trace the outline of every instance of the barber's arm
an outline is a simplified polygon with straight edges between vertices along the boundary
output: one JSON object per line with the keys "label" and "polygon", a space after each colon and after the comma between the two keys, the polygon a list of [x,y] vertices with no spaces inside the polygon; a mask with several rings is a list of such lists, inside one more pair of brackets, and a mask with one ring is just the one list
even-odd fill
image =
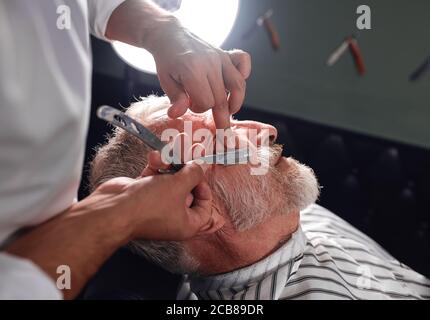
{"label": "barber's arm", "polygon": [[[182,116],[190,108],[193,112],[201,113],[213,108],[215,122],[218,128],[228,128],[230,124],[230,115],[239,111],[244,101],[246,84],[245,80],[249,77],[251,70],[251,60],[249,54],[238,50],[227,52],[212,46],[185,29],[174,16],[146,0],[127,0],[120,5],[113,12],[107,24],[106,37],[113,40],[117,40],[146,49],[152,53],[155,59],[161,85],[172,102],[172,106],[169,111],[169,116],[176,118]],[[230,92],[229,98],[225,91]]]}
{"label": "barber's arm", "polygon": [[[58,277],[57,268],[63,265],[69,266],[71,270],[71,290],[63,290],[64,298],[75,298],[87,282],[96,272],[107,258],[119,247],[136,238],[159,240],[182,240],[198,234],[206,233],[211,224],[211,192],[204,180],[203,170],[197,165],[193,164],[187,166],[177,174],[147,177],[136,179],[120,178],[112,180],[100,186],[94,193],[59,216],[37,227],[5,248],[8,254],[30,260],[56,282]],[[190,206],[189,198],[193,189],[194,200]],[[169,201],[160,201],[161,197]]]}

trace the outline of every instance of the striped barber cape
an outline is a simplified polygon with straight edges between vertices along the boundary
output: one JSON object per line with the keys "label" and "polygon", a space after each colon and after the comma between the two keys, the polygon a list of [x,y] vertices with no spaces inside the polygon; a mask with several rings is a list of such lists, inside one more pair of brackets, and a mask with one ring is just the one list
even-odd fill
{"label": "striped barber cape", "polygon": [[177,295],[179,300],[268,300],[319,299],[367,300],[392,299],[430,299],[430,281],[395,259],[374,241],[331,212],[317,205],[312,205],[301,213],[301,225],[288,242],[271,255],[251,266],[225,274],[208,277],[186,276]]}

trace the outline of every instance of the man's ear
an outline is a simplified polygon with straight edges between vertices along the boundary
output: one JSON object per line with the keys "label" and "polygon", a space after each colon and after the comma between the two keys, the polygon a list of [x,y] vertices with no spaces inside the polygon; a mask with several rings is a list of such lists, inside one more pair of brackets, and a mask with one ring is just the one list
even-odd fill
{"label": "man's ear", "polygon": [[218,209],[214,206],[212,206],[212,211],[211,222],[201,230],[198,234],[198,236],[207,235],[213,234],[220,230],[225,224],[226,222],[224,217],[219,213]]}

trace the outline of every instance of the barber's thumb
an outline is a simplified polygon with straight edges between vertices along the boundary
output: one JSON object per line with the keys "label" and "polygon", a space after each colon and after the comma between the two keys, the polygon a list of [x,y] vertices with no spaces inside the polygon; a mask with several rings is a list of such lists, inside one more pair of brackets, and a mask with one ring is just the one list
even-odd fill
{"label": "barber's thumb", "polygon": [[169,97],[171,101],[171,105],[169,109],[168,110],[168,114],[169,118],[174,119],[176,119],[184,115],[187,111],[190,106],[190,102],[189,98],[186,93],[183,91],[174,95],[173,97]]}

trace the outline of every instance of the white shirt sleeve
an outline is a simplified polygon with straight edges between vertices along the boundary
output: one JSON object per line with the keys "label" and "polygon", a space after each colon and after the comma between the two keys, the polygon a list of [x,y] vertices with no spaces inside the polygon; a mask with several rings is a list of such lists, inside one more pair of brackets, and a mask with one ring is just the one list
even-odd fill
{"label": "white shirt sleeve", "polygon": [[53,280],[35,265],[31,261],[13,256],[5,253],[0,253],[0,300],[60,300],[63,298],[62,294],[57,288]]}
{"label": "white shirt sleeve", "polygon": [[95,36],[101,39],[106,40],[105,33],[108,21],[112,13],[121,3],[126,0],[87,0],[88,4],[89,20],[89,25],[91,33]]}

